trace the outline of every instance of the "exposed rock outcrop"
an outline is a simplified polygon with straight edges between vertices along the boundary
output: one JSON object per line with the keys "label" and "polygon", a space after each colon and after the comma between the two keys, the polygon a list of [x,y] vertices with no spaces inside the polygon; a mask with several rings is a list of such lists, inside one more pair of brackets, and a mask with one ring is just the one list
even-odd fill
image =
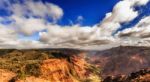
{"label": "exposed rock outcrop", "polygon": [[132,73],[128,76],[123,75],[119,76],[110,76],[106,78],[105,78],[103,82],[150,82],[150,69],[144,69],[142,70],[141,70],[137,72]]}
{"label": "exposed rock outcrop", "polygon": [[102,74],[103,78],[107,77],[108,76],[112,76],[125,75],[129,75],[130,73],[138,71],[145,68],[149,68],[150,66],[150,47],[142,47],[126,46],[121,46],[119,47],[118,47],[106,50],[100,51],[91,51],[88,56],[89,58],[89,60],[88,61],[93,64],[97,66],[102,69]]}
{"label": "exposed rock outcrop", "polygon": [[[2,69],[2,71],[0,77],[4,79],[2,82],[101,82],[101,78],[99,76],[99,72],[94,72],[95,70],[93,66],[85,61],[85,52],[75,51],[56,50],[10,50],[12,51],[7,50],[10,52],[6,52],[0,55],[1,60],[0,61],[0,69]],[[7,70],[8,71],[3,71],[3,70]]]}

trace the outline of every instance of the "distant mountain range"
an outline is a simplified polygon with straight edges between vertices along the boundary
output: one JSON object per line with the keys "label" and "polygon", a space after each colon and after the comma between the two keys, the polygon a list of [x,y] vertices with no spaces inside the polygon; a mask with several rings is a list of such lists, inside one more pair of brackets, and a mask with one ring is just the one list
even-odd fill
{"label": "distant mountain range", "polygon": [[102,68],[102,73],[103,77],[109,76],[112,75],[127,75],[133,72],[139,71],[140,69],[149,68],[150,66],[150,47],[142,47],[126,46],[119,46],[121,47],[117,47],[106,50],[100,51],[90,51],[88,54],[89,62],[96,65],[101,68]]}

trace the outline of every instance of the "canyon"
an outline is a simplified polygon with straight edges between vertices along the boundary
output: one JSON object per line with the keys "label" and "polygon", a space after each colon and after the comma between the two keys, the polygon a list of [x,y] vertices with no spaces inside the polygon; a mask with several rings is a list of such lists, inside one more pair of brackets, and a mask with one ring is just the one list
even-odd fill
{"label": "canyon", "polygon": [[109,49],[100,51],[98,50],[91,50],[69,49],[62,49],[64,48],[58,49],[24,49],[20,50],[16,49],[1,49],[0,52],[0,82],[149,82],[150,80],[150,47],[146,47],[124,46],[118,46],[120,47],[116,47]]}

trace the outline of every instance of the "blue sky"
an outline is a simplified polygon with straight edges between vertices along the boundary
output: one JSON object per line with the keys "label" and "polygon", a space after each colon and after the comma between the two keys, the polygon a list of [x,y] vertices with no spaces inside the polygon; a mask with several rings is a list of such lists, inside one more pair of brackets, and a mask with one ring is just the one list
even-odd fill
{"label": "blue sky", "polygon": [[139,14],[139,16],[130,22],[128,23],[122,24],[122,27],[119,29],[117,30],[122,30],[127,28],[131,28],[133,26],[137,23],[143,18],[150,15],[150,2],[148,2],[147,5],[142,6],[134,8],[136,9],[134,10],[138,10]]}
{"label": "blue sky", "polygon": [[[38,46],[45,45],[52,46],[56,44],[60,46],[73,46],[71,45],[83,47],[86,45],[90,46],[94,44],[98,46],[103,44],[109,44],[111,43],[118,44],[114,42],[124,43],[125,40],[128,44],[131,42],[135,44],[142,40],[148,39],[150,34],[149,30],[150,10],[150,0],[0,0],[0,41],[1,41],[0,45],[5,45],[10,46],[18,44],[25,46],[24,44],[28,44],[33,45],[38,44]],[[126,37],[131,38],[127,40]],[[137,40],[133,40],[134,37]],[[143,38],[140,37],[145,37]]]}
{"label": "blue sky", "polygon": [[[55,4],[62,8],[64,13],[63,17],[58,21],[57,20],[57,24],[64,26],[67,25],[75,24],[79,23],[83,26],[91,26],[96,24],[102,21],[106,14],[106,13],[111,12],[116,3],[120,2],[118,1],[120,0],[42,0],[44,4],[45,3],[47,2]],[[146,5],[142,6],[135,8],[135,9],[139,11],[140,15],[135,19],[132,21],[131,22],[122,24],[122,28],[118,30],[121,30],[125,28],[128,28],[136,24],[142,17],[150,15],[150,11],[149,6],[150,8],[150,2]],[[2,8],[0,8],[0,15],[1,17],[8,16],[11,14],[10,12]],[[16,3],[18,1],[14,0],[8,0],[12,3]],[[81,16],[84,18],[80,21],[78,21],[78,17]],[[6,21],[2,23],[6,23],[6,24],[10,22],[11,21]],[[23,3],[25,1],[23,0],[19,0]]]}
{"label": "blue sky", "polygon": [[[70,25],[71,23],[71,22],[76,24],[77,22],[78,24],[77,18],[78,20],[78,16],[82,16],[83,17],[82,24],[84,26],[89,26],[99,23],[105,16],[105,14],[112,11],[113,7],[119,0],[41,0],[44,2],[49,2],[55,4],[59,6],[63,9],[64,13],[63,17],[58,22],[58,24],[63,25]],[[6,16],[10,14],[8,11],[4,11],[4,9],[1,9],[0,15],[2,16]],[[17,0],[9,0],[14,2]],[[20,0],[22,1],[24,0]]]}
{"label": "blue sky", "polygon": [[99,23],[105,16],[105,14],[112,11],[113,7],[119,0],[42,0],[44,1],[48,2],[47,1],[58,5],[62,8],[64,12],[64,16],[63,17],[58,23],[61,25],[66,25],[70,24],[70,21],[74,22],[72,23],[77,23],[77,20],[78,16],[82,16],[83,17],[82,24],[82,25],[86,26],[87,25],[91,25],[89,26]]}
{"label": "blue sky", "polygon": [[[44,4],[45,3],[47,2],[55,4],[62,8],[62,9],[64,13],[63,17],[59,20],[58,19],[57,24],[58,24],[62,26],[74,24],[80,23],[80,25],[85,26],[92,26],[100,22],[101,22],[101,20],[105,17],[106,13],[111,12],[114,6],[119,0],[42,0]],[[35,33],[31,36],[29,36],[27,37],[21,34],[19,36],[20,38],[28,40],[37,40],[39,39],[38,34],[39,33]],[[6,17],[13,13],[11,13],[8,11],[2,8],[1,8],[0,12],[0,16]],[[7,20],[2,23],[6,24],[12,22],[8,20]],[[78,18],[79,16],[83,18],[81,21],[78,21]],[[13,3],[16,3],[16,0],[10,0],[12,4]],[[24,1],[24,0],[20,0],[22,4]]]}

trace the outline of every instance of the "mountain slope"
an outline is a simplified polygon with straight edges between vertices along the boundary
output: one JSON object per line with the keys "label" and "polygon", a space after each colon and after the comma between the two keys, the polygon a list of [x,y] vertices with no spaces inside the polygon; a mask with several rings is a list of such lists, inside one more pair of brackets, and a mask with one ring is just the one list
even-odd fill
{"label": "mountain slope", "polygon": [[[85,59],[85,53],[77,50],[67,50],[63,49],[55,50],[44,49],[30,50],[8,50],[4,49],[6,50],[0,50],[0,68],[2,71],[2,75],[0,75],[0,79],[1,78],[4,78],[3,80],[5,80],[1,82],[22,82],[26,81],[41,82],[48,82],[46,81],[55,82],[88,82],[86,81],[93,82],[100,82],[100,77],[98,76],[99,72],[99,71],[94,72],[96,68],[86,62]],[[15,75],[11,76],[11,74],[12,73]],[[3,77],[9,77],[11,78],[6,78]]]}
{"label": "mountain slope", "polygon": [[138,71],[145,68],[149,68],[150,66],[150,47],[141,47],[125,46],[122,46],[118,47],[102,51],[91,51],[87,54],[90,54],[88,55],[89,59],[88,61],[93,64],[97,65],[98,67],[102,69],[102,76],[105,77],[109,76],[124,75],[129,75],[130,73]]}
{"label": "mountain slope", "polygon": [[110,76],[106,78],[105,78],[103,82],[150,82],[150,69],[143,69],[137,72],[132,73],[128,76],[123,75],[119,76],[114,77],[116,76]]}
{"label": "mountain slope", "polygon": [[139,79],[139,82],[146,81],[150,81],[148,78],[150,78],[150,74],[149,70],[150,66],[150,48],[148,47],[143,47],[123,46],[119,46],[121,47],[117,47],[110,49],[101,51],[95,50],[87,50],[65,49],[30,49],[26,50],[6,49],[0,50],[0,78],[4,78],[2,82],[22,82],[26,81],[41,82],[102,82],[100,81],[109,82],[137,82]]}

